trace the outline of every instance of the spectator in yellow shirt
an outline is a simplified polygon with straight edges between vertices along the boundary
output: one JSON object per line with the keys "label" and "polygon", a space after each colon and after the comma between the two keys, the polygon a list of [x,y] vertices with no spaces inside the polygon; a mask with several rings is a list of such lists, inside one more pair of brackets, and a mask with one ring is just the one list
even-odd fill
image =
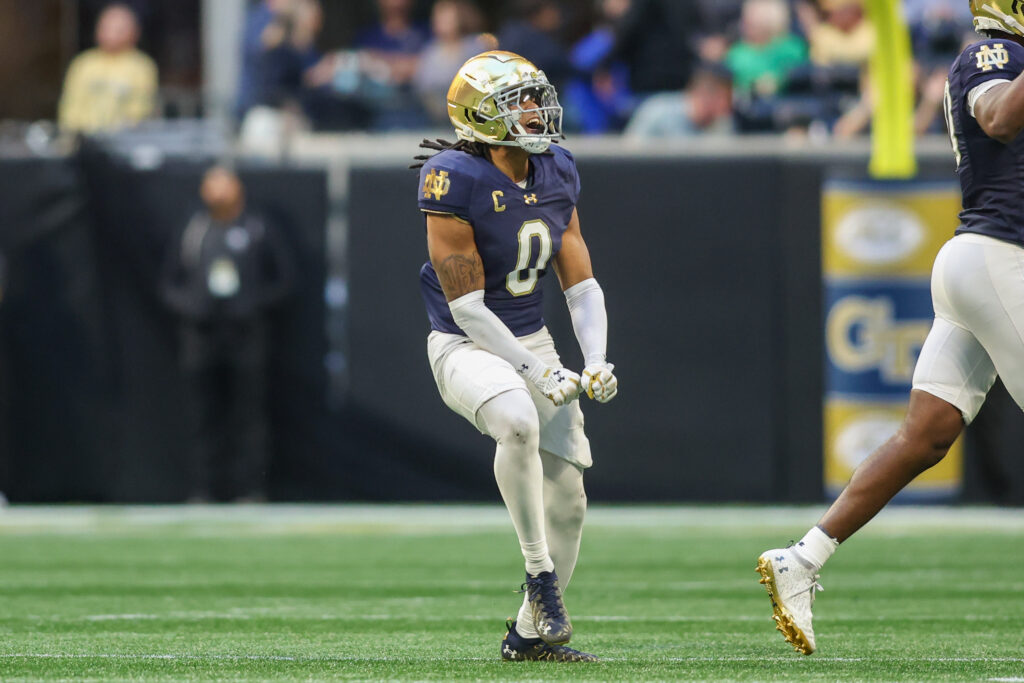
{"label": "spectator in yellow shirt", "polygon": [[156,64],[136,47],[140,36],[140,27],[136,16],[127,5],[113,4],[104,9],[97,22],[95,35],[97,47],[83,52],[72,61],[66,76],[59,109],[59,124],[62,129],[86,133],[112,130],[132,125],[150,116],[154,110],[158,81]]}
{"label": "spectator in yellow shirt", "polygon": [[797,15],[810,45],[810,58],[814,64],[825,67],[841,65],[862,66],[866,64],[875,47],[875,30],[864,14],[863,0],[820,0],[821,13],[806,1],[797,3]]}

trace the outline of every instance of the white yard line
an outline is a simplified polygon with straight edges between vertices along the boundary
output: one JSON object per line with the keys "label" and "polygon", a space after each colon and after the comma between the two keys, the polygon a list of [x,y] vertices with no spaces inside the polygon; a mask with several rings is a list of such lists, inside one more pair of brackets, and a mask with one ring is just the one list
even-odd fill
{"label": "white yard line", "polygon": [[[462,532],[510,525],[506,511],[499,505],[271,505],[183,506],[9,506],[0,508],[0,534],[46,533],[120,533],[145,532],[164,527],[171,533],[195,536],[218,536],[227,532],[335,534],[346,533],[417,533]],[[655,535],[681,528],[721,533],[743,533],[778,529],[795,534],[816,521],[824,509],[820,506],[795,507],[773,506],[611,506],[593,505],[588,512],[589,527],[642,528]],[[1024,532],[1024,511],[985,507],[895,507],[885,509],[864,533],[897,533],[910,527],[948,531],[994,530]]]}

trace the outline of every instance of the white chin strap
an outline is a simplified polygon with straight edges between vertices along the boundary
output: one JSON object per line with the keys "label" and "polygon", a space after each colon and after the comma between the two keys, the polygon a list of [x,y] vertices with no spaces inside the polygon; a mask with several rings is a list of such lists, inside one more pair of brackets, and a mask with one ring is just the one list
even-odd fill
{"label": "white chin strap", "polygon": [[993,17],[995,19],[988,19],[981,17],[974,17],[975,28],[979,30],[1005,30],[1007,27],[1012,29],[1024,37],[1024,26],[1013,17],[1009,15],[1005,14],[988,4],[984,4],[981,9]]}
{"label": "white chin strap", "polygon": [[477,139],[491,145],[520,147],[529,153],[534,154],[539,154],[545,152],[550,147],[551,139],[545,136],[517,136],[510,140],[494,140],[478,138]]}
{"label": "white chin strap", "polygon": [[551,143],[551,139],[547,137],[525,136],[521,136],[514,141],[526,151],[532,154],[539,154],[547,151]]}
{"label": "white chin strap", "polygon": [[521,147],[526,151],[533,154],[544,153],[549,147],[552,140],[552,136],[547,134],[538,135],[529,133],[518,121],[513,122],[506,118],[506,125],[509,129],[513,137],[513,141],[508,141],[508,144],[517,145]]}

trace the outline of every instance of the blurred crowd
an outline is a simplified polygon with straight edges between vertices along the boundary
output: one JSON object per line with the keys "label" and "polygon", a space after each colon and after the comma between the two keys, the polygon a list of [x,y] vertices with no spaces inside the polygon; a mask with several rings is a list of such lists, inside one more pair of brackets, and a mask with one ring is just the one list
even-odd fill
{"label": "blurred crowd", "polygon": [[[499,13],[472,0],[375,0],[375,20],[359,28],[346,46],[327,46],[321,32],[332,0],[259,0],[248,5],[241,42],[241,70],[233,113],[243,139],[273,137],[293,129],[393,131],[447,128],[445,93],[457,69],[468,57],[491,48],[518,52],[537,64],[558,88],[565,111],[564,127],[569,133],[616,134],[639,138],[770,133],[846,138],[869,131],[872,100],[867,63],[877,40],[862,0],[598,0],[586,11],[565,0],[508,0]],[[60,108],[61,127],[89,132],[129,124],[151,115],[158,81],[156,64],[136,48],[140,32],[129,5],[113,5],[101,14],[96,30],[96,47],[78,56],[68,70]],[[964,43],[973,39],[969,6],[964,0],[903,0],[915,54],[916,127],[919,132],[938,132],[945,73]]]}

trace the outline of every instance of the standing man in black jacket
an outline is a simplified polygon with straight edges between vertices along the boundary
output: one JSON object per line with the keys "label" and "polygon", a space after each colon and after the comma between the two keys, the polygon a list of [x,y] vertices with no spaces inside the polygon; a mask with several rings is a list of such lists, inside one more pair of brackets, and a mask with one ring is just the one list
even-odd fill
{"label": "standing man in black jacket", "polygon": [[193,446],[188,456],[189,498],[198,502],[212,499],[215,469],[223,476],[226,497],[256,502],[265,499],[264,482],[269,457],[266,406],[269,311],[288,294],[294,268],[278,236],[259,214],[246,209],[244,188],[238,176],[225,167],[215,166],[204,175],[199,194],[206,207],[195,214],[167,253],[161,288],[164,301],[179,316],[180,360],[190,391],[190,417]]}
{"label": "standing man in black jacket", "polygon": [[659,92],[678,91],[686,87],[699,60],[698,45],[703,25],[703,15],[696,0],[634,0],[617,25],[615,46],[607,61],[622,61],[629,66],[630,89],[641,96]]}

